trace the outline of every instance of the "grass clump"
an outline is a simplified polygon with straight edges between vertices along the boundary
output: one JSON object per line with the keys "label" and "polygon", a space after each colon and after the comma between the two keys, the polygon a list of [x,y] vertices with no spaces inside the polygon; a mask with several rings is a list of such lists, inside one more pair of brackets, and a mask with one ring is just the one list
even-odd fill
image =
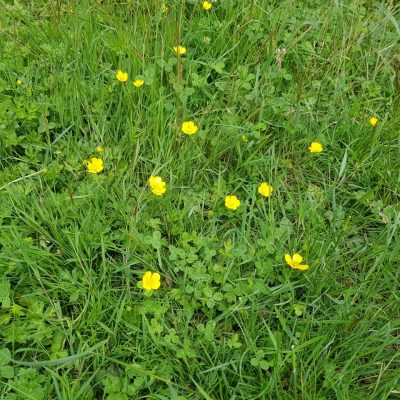
{"label": "grass clump", "polygon": [[32,399],[174,399],[395,399],[399,394],[399,308],[400,215],[399,196],[399,6],[393,2],[363,1],[227,1],[109,1],[47,2],[36,0],[0,2],[0,363],[0,397],[7,400]]}

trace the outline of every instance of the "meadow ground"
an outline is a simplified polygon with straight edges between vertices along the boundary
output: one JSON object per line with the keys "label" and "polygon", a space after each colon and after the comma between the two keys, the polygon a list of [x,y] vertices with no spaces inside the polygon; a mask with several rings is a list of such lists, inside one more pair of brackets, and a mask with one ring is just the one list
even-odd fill
{"label": "meadow ground", "polygon": [[[332,399],[400,399],[400,186],[400,34],[398,1],[361,0],[219,0],[203,6],[202,2],[173,0],[82,1],[1,0],[0,12],[0,398],[6,400],[77,399],[162,399],[166,400],[287,399],[325,400]],[[179,44],[187,50],[176,55]]]}

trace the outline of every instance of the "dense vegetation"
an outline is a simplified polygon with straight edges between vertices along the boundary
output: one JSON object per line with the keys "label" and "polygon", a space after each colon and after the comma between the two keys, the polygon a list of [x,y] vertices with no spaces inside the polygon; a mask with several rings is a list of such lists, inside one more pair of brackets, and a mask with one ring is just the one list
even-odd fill
{"label": "dense vegetation", "polygon": [[[400,395],[400,135],[400,47],[399,6],[396,1],[354,0],[218,0],[206,11],[201,1],[168,0],[94,1],[2,0],[0,4],[0,396],[4,400],[49,399],[173,399],[291,399],[397,399]],[[291,268],[284,256],[300,253],[308,270]],[[241,204],[235,210],[225,207],[225,196],[236,195]],[[322,144],[322,152],[309,152],[311,142]],[[262,181],[268,184],[267,197],[257,190]],[[143,279],[145,272],[160,274],[160,288],[154,275]],[[177,45],[185,47],[186,54],[177,55]]]}

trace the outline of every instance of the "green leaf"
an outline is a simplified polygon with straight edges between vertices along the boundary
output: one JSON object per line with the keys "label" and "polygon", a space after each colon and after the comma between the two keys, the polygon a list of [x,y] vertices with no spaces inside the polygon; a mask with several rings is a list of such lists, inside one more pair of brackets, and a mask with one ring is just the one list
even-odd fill
{"label": "green leaf", "polygon": [[218,301],[222,301],[224,296],[223,295],[221,292],[217,292],[213,295],[213,299],[218,302]]}
{"label": "green leaf", "polygon": [[224,62],[217,62],[212,65],[212,67],[217,73],[222,74],[224,73],[224,70],[223,70],[225,66]]}
{"label": "green leaf", "polygon": [[11,353],[8,348],[3,348],[5,349],[0,349],[0,366],[4,366],[8,364],[11,360],[12,359],[11,354]]}
{"label": "green leaf", "polygon": [[43,400],[45,397],[45,393],[41,385],[37,382],[25,379],[21,379],[20,381],[14,381],[12,384],[13,388],[18,392],[22,399],[33,400]]}
{"label": "green leaf", "polygon": [[14,376],[14,371],[13,367],[9,366],[2,366],[0,370],[0,374],[3,378],[12,379]]}
{"label": "green leaf", "polygon": [[251,365],[255,367],[259,365],[259,360],[256,358],[252,358],[250,361]]}
{"label": "green leaf", "polygon": [[0,299],[3,308],[9,308],[10,306],[10,283],[7,279],[3,277],[0,283]]}
{"label": "green leaf", "polygon": [[294,304],[293,307],[296,316],[300,316],[302,315],[305,308],[305,306],[300,304]]}
{"label": "green leaf", "polygon": [[104,378],[102,382],[104,386],[104,390],[107,394],[118,393],[121,391],[122,387],[122,383],[121,379],[117,376],[113,375],[109,375]]}
{"label": "green leaf", "polygon": [[107,396],[107,400],[128,400],[128,396],[126,394],[122,393],[114,393]]}
{"label": "green leaf", "polygon": [[261,360],[259,364],[260,368],[264,370],[268,370],[270,367],[271,366],[269,362],[265,360]]}
{"label": "green leaf", "polygon": [[14,364],[28,366],[36,367],[51,366],[56,366],[71,363],[83,357],[91,355],[94,351],[103,346],[109,339],[105,339],[87,350],[81,353],[76,354],[71,356],[61,358],[54,360],[50,360],[38,361],[28,362],[13,360],[12,361]]}

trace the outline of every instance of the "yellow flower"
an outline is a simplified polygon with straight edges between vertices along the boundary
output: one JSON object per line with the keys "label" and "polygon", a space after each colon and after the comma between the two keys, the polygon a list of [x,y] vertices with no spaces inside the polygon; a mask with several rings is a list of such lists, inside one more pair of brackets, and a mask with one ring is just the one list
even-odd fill
{"label": "yellow flower", "polygon": [[88,172],[96,174],[102,171],[104,168],[103,160],[95,157],[94,157],[85,163],[87,167]]}
{"label": "yellow flower", "polygon": [[134,81],[133,84],[133,85],[137,88],[141,87],[144,83],[144,80],[142,80],[138,79]]}
{"label": "yellow flower", "polygon": [[286,262],[291,268],[296,269],[303,271],[309,269],[309,266],[304,264],[302,266],[301,263],[303,260],[302,256],[296,253],[293,256],[293,257],[288,254],[285,254],[285,260]]}
{"label": "yellow flower", "polygon": [[166,184],[162,179],[160,176],[151,176],[149,179],[149,183],[152,193],[158,196],[159,196],[163,195],[166,191]]}
{"label": "yellow flower", "polygon": [[210,2],[206,1],[205,0],[202,4],[203,9],[206,10],[210,10],[212,8],[212,4]]}
{"label": "yellow flower", "polygon": [[186,47],[178,45],[179,46],[174,46],[173,49],[175,53],[176,54],[180,56],[181,55],[187,54],[186,53],[187,51]]}
{"label": "yellow flower", "polygon": [[248,142],[248,137],[246,135],[242,135],[241,138],[242,141],[244,142]]}
{"label": "yellow flower", "polygon": [[262,182],[258,188],[258,193],[265,197],[267,197],[271,196],[273,191],[273,187],[267,183],[265,182]]}
{"label": "yellow flower", "polygon": [[313,141],[309,147],[309,151],[312,153],[319,153],[323,151],[323,147],[321,143],[314,141],[314,143]]}
{"label": "yellow flower", "polygon": [[240,200],[234,195],[230,195],[232,196],[226,196],[225,199],[225,206],[230,209],[232,210],[236,210],[240,205]]}
{"label": "yellow flower", "polygon": [[126,82],[128,79],[128,73],[121,70],[118,70],[116,74],[116,77],[118,81],[122,82]]}
{"label": "yellow flower", "polygon": [[374,116],[370,118],[369,122],[372,127],[375,127],[378,123],[379,122],[378,118],[377,118]]}
{"label": "yellow flower", "polygon": [[168,12],[168,8],[166,4],[164,2],[161,7],[161,9],[163,13],[167,13]]}
{"label": "yellow flower", "polygon": [[182,123],[182,132],[188,135],[192,135],[195,134],[198,130],[198,128],[193,121],[187,121]]}
{"label": "yellow flower", "polygon": [[143,289],[148,290],[154,290],[159,289],[161,284],[160,281],[160,274],[158,273],[153,273],[149,271],[148,271],[143,275],[142,282]]}
{"label": "yellow flower", "polygon": [[21,86],[23,83],[24,82],[20,79],[17,79],[16,84],[19,86]]}
{"label": "yellow flower", "polygon": [[97,145],[96,150],[98,153],[103,153],[104,152],[104,148],[102,146],[98,146]]}

